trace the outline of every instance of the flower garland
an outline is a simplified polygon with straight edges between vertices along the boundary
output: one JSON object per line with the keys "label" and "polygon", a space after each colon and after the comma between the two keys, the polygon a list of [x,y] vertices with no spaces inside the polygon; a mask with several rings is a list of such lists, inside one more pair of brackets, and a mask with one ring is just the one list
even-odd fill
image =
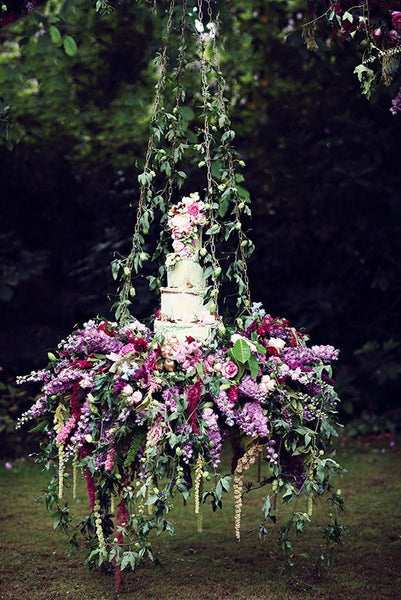
{"label": "flower garland", "polygon": [[199,238],[201,229],[206,223],[206,214],[205,203],[200,200],[199,194],[196,192],[191,194],[187,197],[183,197],[181,201],[173,206],[169,211],[167,225],[171,233],[173,240],[173,247],[174,253],[168,255],[167,260],[167,266],[173,265],[180,259],[191,259],[195,257],[198,250]]}
{"label": "flower garland", "polygon": [[[206,346],[190,337],[182,344],[173,339],[165,342],[135,319],[123,326],[100,320],[91,320],[60,343],[47,368],[18,379],[19,383],[42,381],[41,396],[20,419],[20,426],[35,418],[47,436],[40,457],[50,467],[56,454],[60,455],[58,487],[61,491],[65,465],[69,459],[81,468],[86,479],[90,510],[87,533],[93,537],[95,549],[89,555],[89,563],[109,561],[116,565],[116,578],[127,567],[133,568],[147,557],[152,558],[148,535],[153,529],[173,531],[167,517],[176,490],[187,500],[191,489],[191,467],[195,468],[195,512],[201,529],[200,504],[210,497],[214,506],[221,506],[223,492],[228,490],[230,477],[220,477],[217,473],[224,438],[231,438],[235,449],[233,463],[235,506],[235,535],[240,537],[243,473],[260,454],[275,496],[281,494],[286,503],[304,493],[310,508],[312,499],[330,488],[330,475],[342,469],[326,451],[331,438],[336,435],[336,408],[338,400],[331,377],[331,363],[338,358],[338,350],[331,346],[308,346],[308,337],[292,328],[287,320],[266,315],[260,305],[254,305],[252,316],[237,320],[237,329],[223,329],[215,340]],[[64,514],[67,509],[54,497],[47,507]],[[117,497],[120,507],[114,525],[111,504]],[[146,517],[144,506],[152,507]],[[210,488],[200,494],[207,482]]]}

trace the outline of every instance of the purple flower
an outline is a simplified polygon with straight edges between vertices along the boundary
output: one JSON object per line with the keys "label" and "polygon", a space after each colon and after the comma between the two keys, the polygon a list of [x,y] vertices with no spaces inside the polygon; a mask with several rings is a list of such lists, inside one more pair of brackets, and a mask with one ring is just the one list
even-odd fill
{"label": "purple flower", "polygon": [[176,386],[172,388],[164,390],[162,393],[162,397],[165,405],[168,411],[168,412],[173,413],[177,410],[177,404],[176,406],[175,396],[179,396],[179,390]]}
{"label": "purple flower", "polygon": [[264,399],[265,395],[260,389],[258,384],[252,380],[250,376],[246,376],[241,382],[238,387],[238,389],[241,395],[251,398],[255,400],[260,400]]}
{"label": "purple flower", "polygon": [[124,343],[109,335],[101,329],[99,329],[93,321],[90,321],[84,325],[84,330],[76,331],[60,344],[60,349],[64,352],[88,356],[93,353],[108,354],[113,352],[117,354],[124,345]]}
{"label": "purple flower", "polygon": [[271,466],[274,466],[278,464],[279,455],[278,454],[275,449],[276,441],[274,440],[270,440],[267,445],[266,448],[266,456]]}
{"label": "purple flower", "polygon": [[235,422],[235,412],[233,408],[233,403],[229,397],[226,391],[220,390],[219,396],[214,398],[215,403],[221,412],[225,417],[226,422],[229,426],[233,426]]}
{"label": "purple flower", "polygon": [[258,436],[265,439],[269,434],[268,421],[260,404],[257,401],[245,403],[241,411],[236,410],[236,421],[238,426],[243,430],[245,434],[254,437]]}
{"label": "purple flower", "polygon": [[316,365],[322,362],[328,364],[337,359],[340,351],[329,345],[315,345],[310,348],[302,345],[291,348],[285,348],[282,353],[282,360],[292,369],[302,368],[304,371],[306,366]]}
{"label": "purple flower", "polygon": [[395,116],[399,112],[401,112],[401,88],[400,88],[396,96],[393,98],[392,103],[392,107],[390,108],[390,112]]}
{"label": "purple flower", "polygon": [[43,396],[34,403],[29,410],[24,413],[19,419],[16,427],[19,428],[24,424],[32,419],[36,419],[44,415],[46,411],[47,401],[48,400],[46,396]]}
{"label": "purple flower", "polygon": [[216,468],[220,462],[221,458],[222,435],[218,423],[218,418],[216,414],[212,408],[204,408],[202,413],[202,417],[204,421],[206,428],[206,433],[209,439],[210,445],[210,453],[212,466]]}

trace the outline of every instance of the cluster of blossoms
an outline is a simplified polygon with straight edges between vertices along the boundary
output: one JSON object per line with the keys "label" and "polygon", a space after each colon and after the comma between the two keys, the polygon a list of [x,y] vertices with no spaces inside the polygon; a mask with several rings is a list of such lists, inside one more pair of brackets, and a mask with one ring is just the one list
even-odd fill
{"label": "cluster of blossoms", "polygon": [[[182,344],[174,338],[165,341],[135,319],[122,328],[117,323],[91,320],[59,344],[57,356],[51,353],[49,367],[20,379],[21,384],[29,381],[42,383],[40,399],[21,417],[21,424],[33,419],[38,420],[47,435],[46,456],[60,455],[60,493],[64,466],[70,456],[81,467],[86,480],[89,502],[96,519],[96,534],[101,552],[116,547],[115,534],[109,529],[112,498],[119,497],[119,513],[128,511],[128,499],[142,515],[145,496],[160,519],[167,509],[174,487],[186,497],[192,484],[190,468],[197,463],[197,490],[202,469],[211,472],[220,464],[223,439],[230,439],[234,447],[233,473],[250,446],[257,445],[265,467],[276,480],[279,489],[297,491],[314,478],[310,466],[334,433],[337,397],[332,384],[330,363],[338,358],[338,351],[331,346],[307,346],[307,337],[296,330],[285,320],[267,315],[259,305],[254,306],[254,315],[247,318],[237,330],[226,330],[208,346],[190,337]],[[163,480],[173,471],[164,492],[153,493],[155,482]],[[132,482],[139,484],[137,493],[132,492]]]}
{"label": "cluster of blossoms", "polygon": [[171,233],[173,240],[173,247],[174,253],[170,254],[168,258],[168,264],[172,265],[179,259],[190,259],[194,257],[198,249],[198,244],[200,228],[206,224],[206,214],[204,202],[200,200],[199,194],[196,192],[191,194],[187,197],[183,197],[181,201],[173,206],[168,213],[168,220],[167,225]]}

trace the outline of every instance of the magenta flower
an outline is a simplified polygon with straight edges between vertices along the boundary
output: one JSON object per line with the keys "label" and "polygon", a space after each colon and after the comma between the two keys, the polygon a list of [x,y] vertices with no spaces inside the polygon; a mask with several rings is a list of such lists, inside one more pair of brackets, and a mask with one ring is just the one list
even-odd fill
{"label": "magenta flower", "polygon": [[123,356],[131,352],[136,352],[136,348],[134,344],[132,343],[130,343],[123,346],[120,351],[120,355]]}
{"label": "magenta flower", "polygon": [[392,23],[394,27],[397,31],[401,31],[401,11],[393,11],[391,14],[392,19]]}
{"label": "magenta flower", "polygon": [[187,210],[188,214],[195,218],[198,217],[199,213],[199,208],[197,204],[195,203],[191,205],[189,205]]}

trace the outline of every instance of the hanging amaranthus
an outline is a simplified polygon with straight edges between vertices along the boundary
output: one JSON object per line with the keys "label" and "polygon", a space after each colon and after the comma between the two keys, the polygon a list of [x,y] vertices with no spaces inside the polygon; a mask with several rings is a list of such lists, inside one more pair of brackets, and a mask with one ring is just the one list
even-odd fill
{"label": "hanging amaranthus", "polygon": [[73,469],[73,484],[72,489],[73,495],[73,499],[76,499],[77,495],[77,484],[78,464],[78,455],[77,452],[74,456],[72,465]]}
{"label": "hanging amaranthus", "polygon": [[95,526],[98,543],[100,550],[106,550],[106,545],[102,527],[102,520],[100,514],[100,504],[99,499],[97,496],[96,499],[94,509]]}
{"label": "hanging amaranthus", "polygon": [[235,535],[238,540],[240,540],[240,530],[242,506],[242,494],[244,473],[255,463],[257,457],[261,452],[264,446],[257,444],[248,449],[244,456],[239,459],[234,472],[233,488],[234,496],[234,517]]}
{"label": "hanging amaranthus", "polygon": [[[64,465],[64,444],[61,440],[58,444],[58,498],[62,500],[63,494]],[[63,405],[59,404],[56,410],[54,415],[55,431],[58,438],[64,426],[64,415],[65,409]]]}
{"label": "hanging amaranthus", "polygon": [[312,496],[308,496],[307,499],[307,513],[310,518],[313,514],[313,498]]}
{"label": "hanging amaranthus", "polygon": [[200,503],[201,487],[203,475],[203,467],[204,463],[203,456],[199,455],[196,462],[195,467],[194,497],[194,511],[197,516],[197,531],[202,534],[202,515],[200,509]]}

